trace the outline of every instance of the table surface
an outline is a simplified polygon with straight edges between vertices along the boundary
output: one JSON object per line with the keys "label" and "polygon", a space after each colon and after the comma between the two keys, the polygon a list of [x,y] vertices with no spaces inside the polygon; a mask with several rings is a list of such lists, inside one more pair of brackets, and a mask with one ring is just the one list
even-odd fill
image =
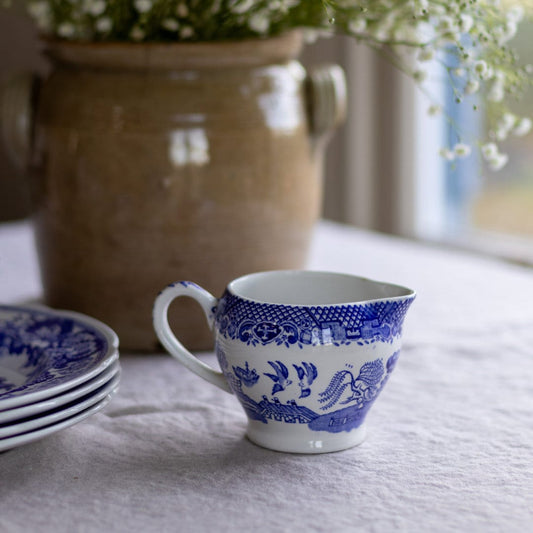
{"label": "table surface", "polygon": [[[403,349],[396,370],[367,418],[368,436],[362,445],[339,453],[310,456],[278,453],[257,447],[244,438],[246,419],[235,398],[199,379],[166,354],[133,355],[121,352],[123,372],[121,390],[105,410],[72,427],[41,440],[0,454],[0,532],[144,531],[224,532],[345,531],[511,532],[530,531],[533,510],[533,270],[489,258],[393,238],[323,221],[317,229],[308,266],[313,269],[342,271],[406,285],[418,292],[405,323]],[[40,297],[41,289],[31,227],[26,222],[0,225],[0,302],[20,304]],[[216,364],[212,353],[200,354],[209,364]]]}

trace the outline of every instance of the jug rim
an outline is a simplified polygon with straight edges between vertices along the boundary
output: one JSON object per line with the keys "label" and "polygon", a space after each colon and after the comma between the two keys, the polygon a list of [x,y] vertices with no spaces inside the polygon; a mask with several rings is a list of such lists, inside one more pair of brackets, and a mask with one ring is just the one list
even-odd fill
{"label": "jug rim", "polygon": [[[310,307],[360,306],[383,301],[396,301],[411,300],[416,297],[416,292],[408,287],[394,283],[375,280],[370,278],[349,273],[317,270],[273,270],[252,273],[236,278],[227,285],[226,291],[235,297],[258,304],[293,307]],[[362,297],[349,297],[357,293]],[[324,285],[329,282],[329,286]]]}

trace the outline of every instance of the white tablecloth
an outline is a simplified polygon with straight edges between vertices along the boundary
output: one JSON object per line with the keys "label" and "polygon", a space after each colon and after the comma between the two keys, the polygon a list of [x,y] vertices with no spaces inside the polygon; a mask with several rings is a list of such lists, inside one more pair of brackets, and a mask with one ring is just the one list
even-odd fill
{"label": "white tablecloth", "polygon": [[[282,454],[256,447],[243,437],[247,421],[236,399],[188,372],[168,355],[121,355],[123,374],[120,392],[104,411],[75,426],[31,444],[0,454],[0,532],[135,532],[226,532],[343,531],[384,532],[529,532],[533,519],[533,270],[494,260],[387,237],[325,222],[318,228],[309,264],[309,268],[349,272],[414,287],[418,294],[404,326],[404,348],[395,372],[368,416],[368,439],[360,446],[343,452],[312,456]],[[39,297],[41,291],[30,226],[19,223],[0,226],[0,302],[19,303]],[[214,364],[214,355],[204,354],[205,361]]]}

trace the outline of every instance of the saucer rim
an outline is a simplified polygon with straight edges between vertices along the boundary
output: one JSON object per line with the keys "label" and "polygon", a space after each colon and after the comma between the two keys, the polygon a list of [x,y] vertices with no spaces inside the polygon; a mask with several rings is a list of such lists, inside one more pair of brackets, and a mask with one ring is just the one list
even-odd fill
{"label": "saucer rim", "polygon": [[87,394],[80,399],[57,409],[53,409],[37,415],[28,417],[29,419],[22,422],[15,420],[0,429],[0,441],[20,435],[32,432],[58,423],[68,418],[72,417],[96,404],[111,394],[116,393],[120,384],[120,371],[119,371],[98,389]]}
{"label": "saucer rim", "polygon": [[87,395],[108,383],[120,370],[120,363],[116,359],[115,362],[99,374],[89,380],[59,394],[36,402],[5,410],[0,410],[0,424],[4,424],[11,423],[20,419],[38,415],[38,414],[58,408],[65,404]]}
{"label": "saucer rim", "polygon": [[36,441],[72,426],[99,412],[108,405],[115,393],[111,393],[98,402],[87,409],[73,416],[54,424],[25,433],[17,436],[0,439],[0,452],[6,452],[14,448]]}
{"label": "saucer rim", "polygon": [[[39,312],[47,314],[56,319],[73,319],[94,330],[104,336],[107,342],[106,353],[101,361],[87,372],[77,375],[76,377],[58,384],[32,392],[21,390],[19,394],[4,399],[0,398],[0,411],[6,410],[35,403],[46,398],[52,397],[86,382],[104,371],[119,358],[119,339],[116,333],[108,326],[97,319],[78,312],[67,310],[58,310],[42,305],[27,305],[23,306],[11,305],[0,305],[0,310],[11,310],[15,312]],[[31,386],[27,384],[20,387]]]}

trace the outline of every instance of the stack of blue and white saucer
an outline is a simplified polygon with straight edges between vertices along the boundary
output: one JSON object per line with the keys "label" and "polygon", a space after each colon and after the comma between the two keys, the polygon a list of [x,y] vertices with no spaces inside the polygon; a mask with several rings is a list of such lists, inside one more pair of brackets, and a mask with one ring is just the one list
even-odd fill
{"label": "stack of blue and white saucer", "polygon": [[117,335],[106,325],[90,317],[73,312],[57,311],[42,307],[26,307],[0,306],[0,452],[39,439],[73,425],[100,411],[107,404],[118,389],[120,373]]}

